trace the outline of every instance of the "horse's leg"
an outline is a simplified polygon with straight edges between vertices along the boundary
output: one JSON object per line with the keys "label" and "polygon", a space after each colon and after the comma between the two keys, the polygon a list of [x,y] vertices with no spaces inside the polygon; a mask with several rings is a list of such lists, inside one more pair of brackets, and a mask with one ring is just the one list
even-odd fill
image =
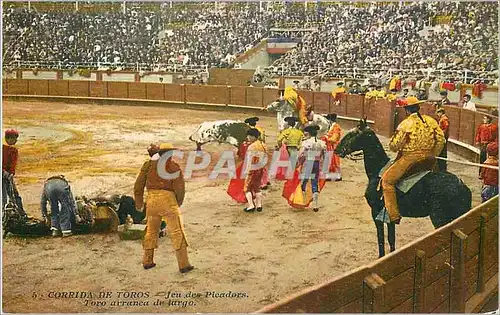
{"label": "horse's leg", "polygon": [[390,247],[390,251],[392,252],[395,251],[395,223],[389,223],[387,224],[388,230],[388,239]]}
{"label": "horse's leg", "polygon": [[384,226],[383,222],[377,221],[379,220],[374,220],[376,227],[377,231],[377,235],[379,254],[379,258],[384,256],[385,255],[384,240]]}

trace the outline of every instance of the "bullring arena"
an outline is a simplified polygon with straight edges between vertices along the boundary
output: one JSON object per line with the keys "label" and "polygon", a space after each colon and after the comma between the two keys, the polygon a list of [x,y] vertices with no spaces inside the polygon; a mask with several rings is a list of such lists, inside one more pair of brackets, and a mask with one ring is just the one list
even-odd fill
{"label": "bullring arena", "polygon": [[[478,180],[477,167],[448,162],[448,171],[458,176],[472,191],[472,211],[436,231],[428,218],[404,218],[396,228],[396,251],[379,260],[375,226],[364,194],[367,182],[363,161],[341,159],[343,181],[327,183],[320,196],[320,211],[290,208],[281,194],[284,182],[274,180],[264,194],[263,213],[247,213],[226,192],[229,180],[224,176],[209,181],[206,171],[197,171],[186,183],[186,199],[181,208],[193,272],[179,274],[170,238],[162,237],[154,258],[158,267],[145,271],[141,265],[142,245],[140,240],[121,240],[116,233],[77,235],[67,238],[8,236],[3,238],[3,312],[68,313],[72,312],[143,313],[171,312],[194,313],[217,312],[342,312],[346,313],[481,312],[498,309],[498,196],[485,203],[481,202],[482,182]],[[3,130],[14,128],[20,131],[18,146],[20,159],[14,179],[29,216],[40,217],[40,197],[45,179],[52,175],[63,174],[69,179],[75,196],[133,195],[134,182],[143,163],[148,157],[146,149],[150,143],[172,142],[180,150],[191,151],[197,147],[188,138],[200,123],[226,119],[243,120],[248,117],[259,116],[259,124],[267,133],[266,143],[271,150],[276,143],[278,129],[275,115],[261,109],[279,97],[278,89],[245,85],[248,74],[245,70],[217,69],[210,73],[209,84],[192,84],[173,75],[163,83],[156,80],[162,73],[127,70],[109,72],[92,69],[88,77],[59,69],[31,69],[20,67],[3,74]],[[405,112],[387,99],[367,100],[362,95],[344,94],[337,103],[329,90],[315,91],[297,89],[318,114],[337,113],[344,134],[366,116],[387,152],[389,139]],[[449,159],[464,162],[476,162],[478,150],[474,148],[474,135],[484,115],[491,116],[496,124],[498,117],[485,113],[498,91],[498,86],[487,86],[484,103],[477,106],[486,110],[474,112],[455,106],[444,106],[454,123],[450,131]],[[210,143],[203,146],[215,162],[223,150],[237,150],[228,144]],[[451,95],[456,101],[472,89],[474,85],[465,84]],[[290,86],[296,76],[273,78],[280,87]],[[422,113],[435,116],[431,100],[422,105]],[[110,291],[113,297],[87,296]],[[340,79],[330,79],[325,85],[334,86]]]}

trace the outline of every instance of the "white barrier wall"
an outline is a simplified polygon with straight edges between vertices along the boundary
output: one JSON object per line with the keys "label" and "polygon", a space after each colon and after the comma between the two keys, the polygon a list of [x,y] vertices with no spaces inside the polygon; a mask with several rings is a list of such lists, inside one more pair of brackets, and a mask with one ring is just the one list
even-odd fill
{"label": "white barrier wall", "polygon": [[[473,96],[471,100],[476,104],[493,106],[493,105],[497,106],[498,104],[498,93],[495,91],[483,91],[482,94],[482,98],[480,99],[476,97]],[[468,94],[472,96],[472,88],[467,88],[466,90],[466,94]]]}
{"label": "white barrier wall", "polygon": [[[448,91],[448,99],[453,103],[459,103],[460,101],[460,91],[458,90],[455,91]],[[440,93],[434,90],[430,89],[429,88],[428,95],[428,100],[435,101],[442,99]]]}
{"label": "white barrier wall", "polygon": [[141,77],[140,80],[142,82],[158,83],[160,82],[160,78],[163,78],[163,82],[161,83],[173,83],[173,76],[168,74],[148,74]]}
{"label": "white barrier wall", "polygon": [[106,74],[108,73],[103,73],[102,76],[102,80],[105,81],[125,82],[135,82],[135,73],[111,73],[111,75]]}
{"label": "white barrier wall", "polygon": [[67,71],[64,71],[63,74],[63,80],[70,80],[89,81],[96,81],[97,79],[97,74],[95,73],[91,73],[89,77],[82,76],[77,73],[74,73],[71,77]]}
{"label": "white barrier wall", "polygon": [[3,71],[2,74],[2,78],[5,79],[15,79],[17,78],[17,74],[16,71],[9,72]]}
{"label": "white barrier wall", "polygon": [[38,71],[36,75],[31,70],[29,71],[22,71],[22,78],[25,79],[36,79],[41,80],[39,79],[53,80],[57,80],[57,72],[53,71]]}

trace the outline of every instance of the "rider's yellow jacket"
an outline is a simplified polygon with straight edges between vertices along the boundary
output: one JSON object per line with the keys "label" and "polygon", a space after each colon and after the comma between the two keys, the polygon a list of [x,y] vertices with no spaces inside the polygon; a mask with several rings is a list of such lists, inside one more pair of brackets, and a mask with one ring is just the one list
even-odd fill
{"label": "rider's yellow jacket", "polygon": [[425,115],[421,115],[424,121],[421,120],[417,113],[413,113],[400,123],[395,134],[391,139],[389,145],[390,149],[395,152],[415,152],[420,151],[425,152],[429,152],[435,156],[439,155],[444,145],[445,141],[444,134],[436,121],[432,117]]}

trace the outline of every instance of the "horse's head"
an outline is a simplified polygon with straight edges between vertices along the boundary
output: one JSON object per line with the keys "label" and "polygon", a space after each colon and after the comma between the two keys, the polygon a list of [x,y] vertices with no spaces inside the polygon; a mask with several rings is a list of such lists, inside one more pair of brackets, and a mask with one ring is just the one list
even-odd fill
{"label": "horse's head", "polygon": [[366,117],[363,119],[361,119],[356,127],[347,132],[338,145],[335,150],[335,154],[337,154],[343,158],[357,151],[361,151],[365,148],[370,137],[376,137],[375,133],[367,126]]}

